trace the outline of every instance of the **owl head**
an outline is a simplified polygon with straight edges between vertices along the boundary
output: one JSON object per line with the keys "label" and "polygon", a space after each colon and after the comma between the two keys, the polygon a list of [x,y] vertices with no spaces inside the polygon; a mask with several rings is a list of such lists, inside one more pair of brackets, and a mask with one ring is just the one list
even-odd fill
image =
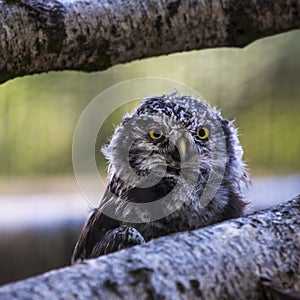
{"label": "owl head", "polygon": [[[245,182],[244,169],[244,164],[242,160],[243,151],[238,139],[238,135],[231,122],[223,119],[219,112],[201,100],[173,92],[169,94],[144,99],[141,104],[134,112],[123,117],[121,126],[117,127],[109,145],[102,149],[109,162],[109,179],[111,190],[120,197],[130,197],[131,191],[135,191],[131,200],[135,202],[144,202],[155,201],[173,193],[170,201],[174,203],[175,199],[184,199],[185,205],[195,205],[196,202],[201,208],[216,197],[223,198],[225,203],[231,188],[235,194],[240,194]],[[206,197],[202,197],[205,193]]]}

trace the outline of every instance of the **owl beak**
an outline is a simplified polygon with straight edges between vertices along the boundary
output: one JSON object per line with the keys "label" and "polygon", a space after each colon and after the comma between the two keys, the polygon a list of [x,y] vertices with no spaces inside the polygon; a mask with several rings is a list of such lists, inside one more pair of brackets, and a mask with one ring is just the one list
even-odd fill
{"label": "owl beak", "polygon": [[177,146],[180,153],[181,160],[183,160],[185,158],[186,154],[186,142],[184,138],[179,138],[177,142]]}

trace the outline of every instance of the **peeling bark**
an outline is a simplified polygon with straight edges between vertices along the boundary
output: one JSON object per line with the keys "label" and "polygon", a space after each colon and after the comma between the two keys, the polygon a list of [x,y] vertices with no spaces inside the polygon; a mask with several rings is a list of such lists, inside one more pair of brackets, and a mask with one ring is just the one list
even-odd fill
{"label": "peeling bark", "polygon": [[126,295],[127,299],[270,299],[266,293],[266,281],[275,283],[277,291],[281,285],[289,295],[299,295],[300,285],[299,279],[300,269],[300,196],[273,209],[262,211],[248,216],[189,232],[178,233],[173,235],[157,239],[149,243],[95,259],[88,260],[83,264],[53,271],[37,277],[0,287],[0,299],[123,299]]}
{"label": "peeling bark", "polygon": [[137,59],[176,52],[213,47],[232,46],[243,47],[259,38],[293,29],[300,28],[300,0],[249,1],[237,0],[137,0],[133,1],[125,0],[104,1],[88,0],[61,1],[53,0],[0,0],[0,83],[18,76],[55,70],[76,70],[89,71],[104,70],[115,64],[127,62]]}

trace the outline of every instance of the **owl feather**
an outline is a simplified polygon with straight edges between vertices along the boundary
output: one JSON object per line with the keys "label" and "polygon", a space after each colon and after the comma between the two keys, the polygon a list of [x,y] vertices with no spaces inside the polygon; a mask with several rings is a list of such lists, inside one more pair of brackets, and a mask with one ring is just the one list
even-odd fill
{"label": "owl feather", "polygon": [[180,231],[191,230],[241,216],[247,204],[243,194],[249,180],[245,164],[242,159],[243,151],[238,138],[238,134],[232,122],[225,120],[217,110],[201,100],[173,92],[169,94],[144,99],[141,104],[134,112],[123,117],[121,125],[116,128],[109,144],[102,150],[109,162],[108,185],[98,208],[94,209],[84,226],[74,251],[72,261],[76,262],[106,254],[147,242],[152,239]]}

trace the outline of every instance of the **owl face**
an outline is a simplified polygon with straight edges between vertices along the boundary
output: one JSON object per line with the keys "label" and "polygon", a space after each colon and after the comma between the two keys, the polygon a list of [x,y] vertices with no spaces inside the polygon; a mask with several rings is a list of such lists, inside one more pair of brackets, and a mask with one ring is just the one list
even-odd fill
{"label": "owl face", "polygon": [[190,192],[198,194],[203,191],[210,175],[220,179],[224,175],[227,159],[226,137],[223,128],[223,120],[218,112],[201,101],[175,93],[146,99],[142,103],[132,114],[124,117],[122,121],[122,125],[117,128],[109,146],[103,150],[110,163],[110,178],[119,178],[125,186],[147,188],[155,186],[163,179],[168,181],[165,185],[173,186],[180,181]]}

